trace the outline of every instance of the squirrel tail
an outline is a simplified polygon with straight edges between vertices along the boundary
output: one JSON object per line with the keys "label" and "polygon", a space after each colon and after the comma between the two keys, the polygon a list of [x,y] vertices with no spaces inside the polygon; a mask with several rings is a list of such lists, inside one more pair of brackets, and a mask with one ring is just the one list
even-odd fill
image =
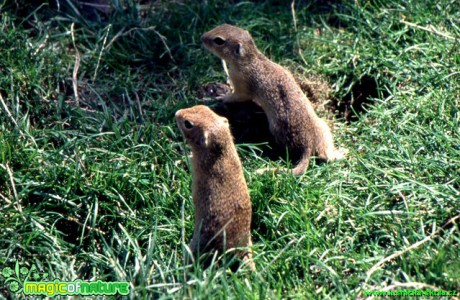
{"label": "squirrel tail", "polygon": [[308,168],[310,160],[310,156],[306,151],[302,156],[301,158],[293,169],[291,169],[291,173],[295,176],[299,176],[303,174]]}

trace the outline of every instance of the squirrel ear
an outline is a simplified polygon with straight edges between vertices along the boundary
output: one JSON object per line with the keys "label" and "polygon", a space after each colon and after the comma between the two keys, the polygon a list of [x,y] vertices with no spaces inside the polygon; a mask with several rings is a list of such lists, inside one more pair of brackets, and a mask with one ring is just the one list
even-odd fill
{"label": "squirrel ear", "polygon": [[239,57],[243,57],[245,54],[245,50],[242,44],[240,43],[238,43],[237,47],[236,45],[235,54],[238,55]]}
{"label": "squirrel ear", "polygon": [[225,125],[223,126],[229,127],[229,123],[228,119],[224,117],[220,117],[221,122]]}

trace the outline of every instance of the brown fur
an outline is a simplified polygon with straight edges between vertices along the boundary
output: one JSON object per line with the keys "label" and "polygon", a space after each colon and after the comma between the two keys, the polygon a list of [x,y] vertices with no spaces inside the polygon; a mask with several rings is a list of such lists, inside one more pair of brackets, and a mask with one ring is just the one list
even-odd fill
{"label": "brown fur", "polygon": [[343,149],[336,150],[333,144],[332,134],[326,122],[317,116],[310,102],[305,95],[290,72],[281,66],[271,61],[258,50],[249,32],[234,26],[223,24],[204,34],[201,38],[202,42],[212,53],[225,60],[229,67],[229,76],[232,82],[234,89],[233,93],[225,95],[223,102],[253,101],[261,107],[267,116],[271,132],[278,144],[288,149],[290,158],[297,162],[291,172],[295,175],[302,175],[308,167],[310,157],[314,155],[324,160],[332,160],[342,158],[347,151]]}
{"label": "brown fur", "polygon": [[[192,191],[195,210],[195,222],[194,233],[190,244],[190,248],[195,258],[201,253],[217,250],[221,253],[236,247],[248,247],[252,245],[250,229],[252,212],[249,193],[244,176],[241,163],[237,153],[229,127],[227,119],[219,116],[203,105],[200,105],[186,109],[178,110],[175,115],[178,126],[192,149]],[[237,256],[248,262],[250,268],[254,269],[251,249],[237,251]]]}

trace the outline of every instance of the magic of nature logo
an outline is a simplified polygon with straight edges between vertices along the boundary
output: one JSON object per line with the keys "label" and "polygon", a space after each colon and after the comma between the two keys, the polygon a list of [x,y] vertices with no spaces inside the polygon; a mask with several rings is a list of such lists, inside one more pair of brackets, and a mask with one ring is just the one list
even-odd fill
{"label": "magic of nature logo", "polygon": [[42,295],[50,297],[61,295],[128,295],[130,291],[130,287],[128,282],[110,282],[98,280],[94,281],[83,281],[79,279],[72,281],[63,281],[56,279],[50,281],[48,272],[39,272],[35,264],[28,268],[20,265],[18,260],[13,267],[8,266],[2,268],[0,274],[3,279],[3,282],[7,289],[14,293],[28,295]]}

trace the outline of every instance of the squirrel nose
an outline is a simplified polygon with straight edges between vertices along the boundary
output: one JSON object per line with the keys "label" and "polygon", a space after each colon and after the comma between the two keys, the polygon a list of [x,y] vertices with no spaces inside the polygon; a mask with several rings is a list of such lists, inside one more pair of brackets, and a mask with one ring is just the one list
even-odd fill
{"label": "squirrel nose", "polygon": [[206,33],[204,34],[200,37],[201,42],[205,45],[210,44],[211,39]]}

